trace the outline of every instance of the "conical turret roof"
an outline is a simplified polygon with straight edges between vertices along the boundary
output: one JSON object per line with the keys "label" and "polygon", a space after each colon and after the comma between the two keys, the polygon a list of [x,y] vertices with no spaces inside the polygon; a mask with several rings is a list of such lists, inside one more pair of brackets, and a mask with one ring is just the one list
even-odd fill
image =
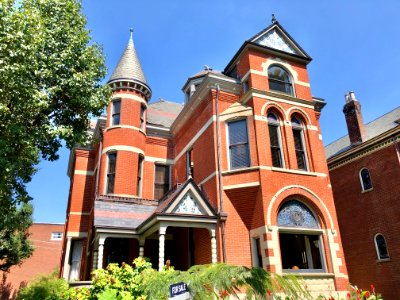
{"label": "conical turret roof", "polygon": [[108,82],[111,86],[115,86],[113,84],[118,82],[123,83],[130,83],[128,87],[132,87],[136,90],[149,90],[145,94],[146,98],[151,95],[151,91],[147,84],[147,82],[138,57],[134,44],[131,29],[131,34],[126,48],[118,63],[111,76]]}

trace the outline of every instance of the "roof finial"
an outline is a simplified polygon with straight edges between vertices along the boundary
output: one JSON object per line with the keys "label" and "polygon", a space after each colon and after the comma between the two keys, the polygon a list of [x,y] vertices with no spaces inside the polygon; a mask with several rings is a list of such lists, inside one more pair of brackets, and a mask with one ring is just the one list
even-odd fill
{"label": "roof finial", "polygon": [[133,40],[133,28],[130,28],[130,39]]}
{"label": "roof finial", "polygon": [[275,19],[275,14],[272,14],[272,18],[271,22],[273,23],[277,22],[276,17]]}

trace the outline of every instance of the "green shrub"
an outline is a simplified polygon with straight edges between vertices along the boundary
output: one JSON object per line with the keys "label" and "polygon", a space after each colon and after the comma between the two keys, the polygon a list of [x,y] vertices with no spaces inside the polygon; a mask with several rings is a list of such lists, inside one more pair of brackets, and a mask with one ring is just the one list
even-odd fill
{"label": "green shrub", "polygon": [[69,286],[67,282],[63,279],[59,279],[56,273],[45,276],[41,276],[35,279],[26,286],[19,291],[17,296],[17,300],[30,300],[34,299],[41,300],[66,300],[70,299],[69,294]]}

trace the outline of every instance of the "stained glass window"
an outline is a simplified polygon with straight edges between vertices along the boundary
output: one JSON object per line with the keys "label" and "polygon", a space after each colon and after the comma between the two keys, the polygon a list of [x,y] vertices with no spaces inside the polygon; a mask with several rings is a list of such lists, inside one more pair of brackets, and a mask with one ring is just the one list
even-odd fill
{"label": "stained glass window", "polygon": [[280,209],[278,213],[278,226],[290,227],[313,228],[319,228],[319,224],[311,211],[307,206],[300,202],[295,200],[291,200],[284,203]]}

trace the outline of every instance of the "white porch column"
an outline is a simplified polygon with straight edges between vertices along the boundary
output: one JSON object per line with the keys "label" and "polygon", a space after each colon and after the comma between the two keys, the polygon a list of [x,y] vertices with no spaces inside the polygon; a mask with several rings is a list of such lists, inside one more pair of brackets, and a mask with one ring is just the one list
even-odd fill
{"label": "white porch column", "polygon": [[139,239],[139,257],[143,257],[144,255],[144,251],[145,239]]}
{"label": "white porch column", "polygon": [[214,263],[212,264],[217,263],[217,254],[216,237],[216,231],[215,229],[211,229],[210,231],[211,235],[211,262]]}
{"label": "white porch column", "polygon": [[103,261],[104,247],[104,243],[106,238],[107,237],[100,235],[99,239],[98,254],[98,260],[97,269],[102,269],[103,267]]}
{"label": "white porch column", "polygon": [[165,252],[165,239],[166,227],[160,227],[159,232],[159,271],[161,271],[162,270],[164,266]]}
{"label": "white porch column", "polygon": [[67,241],[65,253],[64,259],[63,276],[64,279],[68,280],[69,276],[70,267],[69,262],[70,253],[71,249],[71,242],[72,238],[71,237],[67,237]]}

